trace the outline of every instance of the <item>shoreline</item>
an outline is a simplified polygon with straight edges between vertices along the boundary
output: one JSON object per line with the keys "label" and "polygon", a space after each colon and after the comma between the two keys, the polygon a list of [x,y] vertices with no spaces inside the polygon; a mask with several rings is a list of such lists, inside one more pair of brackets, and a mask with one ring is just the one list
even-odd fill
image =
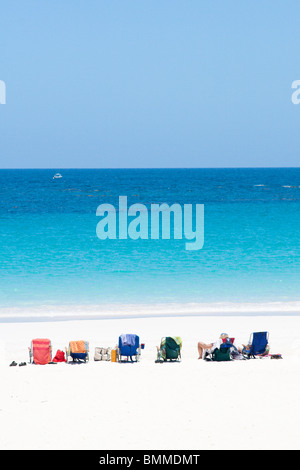
{"label": "shoreline", "polygon": [[178,318],[184,318],[211,317],[209,318],[218,317],[239,317],[243,318],[248,317],[296,317],[300,316],[300,312],[287,312],[283,313],[279,312],[243,312],[243,314],[239,312],[227,312],[225,313],[203,313],[193,314],[189,313],[159,314],[147,314],[125,315],[122,316],[118,315],[93,315],[80,316],[82,315],[74,316],[69,315],[67,316],[38,316],[0,317],[0,324],[15,323],[13,324],[26,323],[37,323],[41,322],[45,323],[60,322],[85,321],[125,320],[140,319]]}
{"label": "shoreline", "polygon": [[206,317],[251,316],[259,316],[266,317],[275,316],[277,317],[300,316],[300,301],[280,302],[219,302],[211,303],[207,302],[199,303],[168,303],[138,304],[114,303],[98,305],[79,304],[50,305],[6,307],[0,307],[0,324],[9,323],[36,322],[75,321],[138,319],[149,318]]}

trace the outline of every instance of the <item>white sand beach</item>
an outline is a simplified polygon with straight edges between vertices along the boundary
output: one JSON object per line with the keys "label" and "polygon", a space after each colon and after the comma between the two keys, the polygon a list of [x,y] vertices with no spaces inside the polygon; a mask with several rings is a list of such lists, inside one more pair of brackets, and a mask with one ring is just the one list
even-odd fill
{"label": "white sand beach", "polygon": [[[142,449],[153,450],[200,449],[299,449],[300,393],[300,316],[238,316],[210,316],[138,318],[1,323],[0,334],[0,366],[1,374],[0,405],[0,449]],[[197,345],[198,340],[215,341],[223,330],[236,338],[237,344],[246,343],[252,331],[269,331],[271,353],[282,353],[282,360],[260,359],[215,363],[198,360]],[[51,338],[54,356],[58,349],[64,349],[71,340],[87,339],[90,344],[90,361],[86,364],[27,365],[23,367],[8,367],[14,359],[17,363],[29,361],[28,348],[33,338]],[[114,347],[121,333],[137,333],[145,346],[140,363],[127,364],[93,361],[95,346]],[[164,335],[181,335],[183,342],[182,363],[156,364],[156,346]]]}

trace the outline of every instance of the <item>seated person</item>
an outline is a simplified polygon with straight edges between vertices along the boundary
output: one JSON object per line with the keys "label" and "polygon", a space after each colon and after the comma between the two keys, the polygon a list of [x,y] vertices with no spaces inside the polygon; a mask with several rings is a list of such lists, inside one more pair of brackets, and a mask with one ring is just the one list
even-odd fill
{"label": "seated person", "polygon": [[[243,347],[241,352],[246,356],[249,356],[251,351],[252,345],[251,341],[250,343],[249,341],[247,345],[242,344]],[[261,354],[257,354],[257,356],[263,356],[261,357],[267,356],[269,355],[270,349],[269,344],[267,344],[267,345],[264,352]]]}
{"label": "seated person", "polygon": [[[227,333],[222,333],[217,341],[213,343],[208,343],[198,342],[198,351],[199,355],[198,359],[205,359],[206,354],[211,354],[214,350],[220,348],[221,344],[222,344],[227,341],[231,341]],[[235,344],[234,345],[235,341],[233,341],[231,348],[238,353],[242,352],[241,351],[241,348],[237,348]]]}

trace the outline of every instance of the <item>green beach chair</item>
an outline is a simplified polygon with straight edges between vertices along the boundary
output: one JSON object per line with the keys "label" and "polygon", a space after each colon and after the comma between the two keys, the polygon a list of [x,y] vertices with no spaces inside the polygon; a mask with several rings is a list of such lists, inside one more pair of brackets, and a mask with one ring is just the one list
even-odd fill
{"label": "green beach chair", "polygon": [[163,337],[161,340],[160,347],[157,353],[157,358],[155,362],[159,363],[168,362],[166,361],[175,362],[181,362],[181,354],[182,342],[181,337]]}

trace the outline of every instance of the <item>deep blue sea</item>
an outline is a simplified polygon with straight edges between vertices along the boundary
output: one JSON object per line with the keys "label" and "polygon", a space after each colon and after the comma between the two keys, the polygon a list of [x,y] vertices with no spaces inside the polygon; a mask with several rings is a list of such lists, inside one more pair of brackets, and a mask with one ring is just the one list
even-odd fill
{"label": "deep blue sea", "polygon": [[[227,302],[240,304],[278,302],[283,305],[300,300],[300,168],[290,169],[155,169],[101,170],[97,169],[17,170],[0,170],[0,308],[24,308],[52,306],[92,305],[99,306],[154,304],[189,304],[222,305]],[[197,251],[186,251],[185,246],[186,240],[162,239],[112,239],[100,240],[95,233],[99,219],[96,215],[97,206],[106,203],[118,208],[119,196],[128,196],[128,206],[137,203],[143,204],[150,210],[151,204],[205,204],[204,247]],[[61,179],[52,179],[57,170],[63,175]]]}

